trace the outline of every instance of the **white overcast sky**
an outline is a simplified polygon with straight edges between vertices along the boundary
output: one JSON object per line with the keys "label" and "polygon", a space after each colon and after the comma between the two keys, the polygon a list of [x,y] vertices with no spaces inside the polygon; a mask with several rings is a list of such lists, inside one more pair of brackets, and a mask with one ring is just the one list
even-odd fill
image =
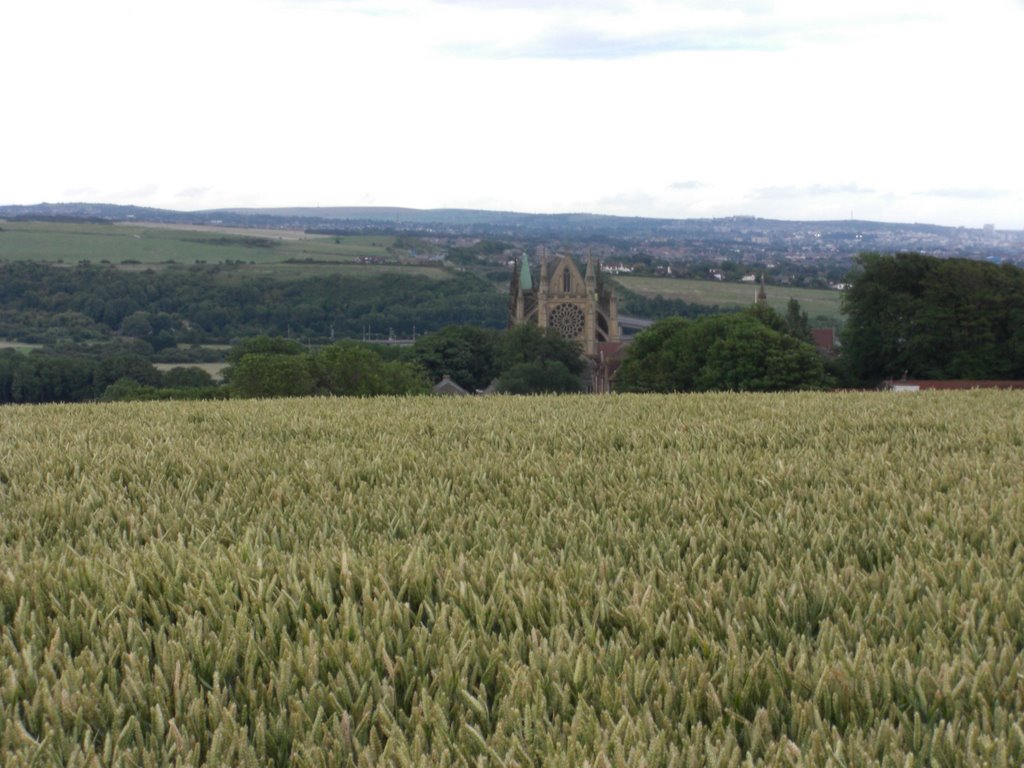
{"label": "white overcast sky", "polygon": [[3,0],[0,29],[0,204],[80,201],[127,203],[191,210],[225,206],[370,205],[691,217],[746,215],[791,219],[867,219],[1024,229],[1024,0],[320,0]]}

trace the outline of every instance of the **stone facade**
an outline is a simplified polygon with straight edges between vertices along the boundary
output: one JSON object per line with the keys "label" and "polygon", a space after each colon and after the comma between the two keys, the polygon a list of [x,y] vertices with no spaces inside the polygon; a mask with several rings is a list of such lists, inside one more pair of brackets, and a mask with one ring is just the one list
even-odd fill
{"label": "stone facade", "polygon": [[536,278],[525,256],[517,265],[511,281],[509,307],[509,326],[530,323],[542,328],[554,328],[565,338],[579,342],[584,355],[592,359],[599,357],[599,344],[620,341],[616,299],[613,286],[602,278],[599,267],[593,258],[588,255],[585,276],[581,273],[570,254],[560,254],[550,265],[547,252],[541,249],[539,271]]}

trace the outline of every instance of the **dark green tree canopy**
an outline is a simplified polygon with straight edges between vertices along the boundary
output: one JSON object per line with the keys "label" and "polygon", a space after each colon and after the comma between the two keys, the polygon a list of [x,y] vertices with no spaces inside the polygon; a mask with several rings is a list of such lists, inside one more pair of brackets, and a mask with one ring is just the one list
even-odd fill
{"label": "dark green tree canopy", "polygon": [[794,298],[790,298],[787,304],[787,309],[785,317],[786,332],[795,338],[808,343],[812,342],[811,326],[807,312],[802,310],[798,300]]}
{"label": "dark green tree canopy", "polygon": [[517,363],[503,373],[498,387],[501,392],[512,394],[569,393],[580,391],[580,375],[570,371],[564,363],[558,360],[544,360],[536,362],[527,362]]}
{"label": "dark green tree canopy", "polygon": [[209,373],[197,367],[191,366],[186,366],[170,369],[163,373],[161,384],[165,387],[207,387],[214,386],[215,382]]}
{"label": "dark green tree canopy", "polygon": [[0,403],[80,402],[89,400],[160,399],[208,397],[221,396],[211,376],[198,368],[176,368],[162,373],[145,359],[132,352],[109,352],[101,357],[76,354],[56,354],[34,351],[27,355],[10,350],[0,350]]}
{"label": "dark green tree canopy", "polygon": [[245,265],[165,266],[159,270],[127,271],[98,266],[57,267],[43,263],[16,262],[0,264],[0,337],[54,343],[70,340],[85,341],[116,337],[143,338],[162,349],[177,343],[223,342],[265,334],[279,336],[289,334],[321,344],[339,337],[356,338],[368,331],[403,336],[435,330],[454,323],[471,323],[499,328],[506,318],[506,300],[489,282],[472,273],[438,269],[433,277],[392,267],[388,273],[353,271],[310,276],[302,270],[275,269],[271,275],[250,272]]}
{"label": "dark green tree canopy", "polygon": [[486,388],[499,373],[497,357],[498,331],[463,325],[446,327],[437,332],[417,339],[412,349],[412,358],[425,369],[431,381],[436,382],[446,375],[468,390],[472,391]]}
{"label": "dark green tree canopy", "polygon": [[352,396],[419,394],[428,391],[428,382],[425,372],[416,364],[393,360],[386,360],[368,345],[352,341],[342,341],[321,349],[311,357],[317,393]]}
{"label": "dark green tree canopy", "polygon": [[436,382],[446,375],[470,391],[484,389],[497,378],[503,391],[523,393],[579,391],[585,363],[578,344],[564,339],[555,331],[530,325],[520,325],[501,332],[470,326],[452,326],[417,340],[412,349],[412,358],[427,371],[431,381]]}
{"label": "dark green tree canopy", "polygon": [[243,355],[230,369],[230,383],[235,392],[242,397],[275,397],[306,396],[316,394],[316,381],[310,356],[260,352]]}
{"label": "dark green tree canopy", "polygon": [[821,388],[830,384],[821,358],[812,346],[771,328],[759,320],[755,313],[747,312],[729,315],[720,315],[692,321],[669,319],[657,323],[637,336],[626,360],[617,374],[616,384],[618,391],[637,392],[709,391],[770,391]]}
{"label": "dark green tree canopy", "polygon": [[302,344],[296,341],[280,337],[269,337],[265,335],[261,335],[243,340],[231,348],[226,360],[232,364],[239,362],[245,355],[258,354],[300,355],[307,351]]}
{"label": "dark green tree canopy", "polygon": [[[243,397],[280,397],[317,395],[360,396],[412,394],[424,393],[429,389],[426,375],[418,365],[395,360],[385,360],[369,345],[353,341],[341,341],[312,353],[284,346],[285,351],[253,351],[242,354],[227,372],[234,393]],[[276,345],[267,342],[281,342],[286,340],[266,339],[257,345],[248,345],[257,349],[273,349]]]}
{"label": "dark green tree canopy", "polygon": [[533,325],[525,324],[510,328],[500,335],[497,355],[500,369],[505,371],[516,365],[524,363],[541,363],[547,361],[557,361],[564,365],[569,372],[578,375],[584,371],[585,363],[581,355],[581,346],[575,342],[564,339],[558,332],[550,328],[542,329]]}
{"label": "dark green tree canopy", "polygon": [[936,379],[1005,379],[1024,378],[1024,271],[1011,265],[997,265],[965,259],[941,259],[916,253],[902,253],[893,255],[865,254],[858,258],[859,269],[850,277],[852,285],[843,296],[843,310],[848,319],[842,336],[844,364],[853,380],[867,384],[902,376]]}
{"label": "dark green tree canopy", "polygon": [[498,359],[501,371],[498,388],[504,392],[519,394],[578,392],[582,389],[582,375],[586,366],[579,344],[565,339],[554,329],[542,329],[532,325],[521,325],[508,329],[500,335],[498,350]]}

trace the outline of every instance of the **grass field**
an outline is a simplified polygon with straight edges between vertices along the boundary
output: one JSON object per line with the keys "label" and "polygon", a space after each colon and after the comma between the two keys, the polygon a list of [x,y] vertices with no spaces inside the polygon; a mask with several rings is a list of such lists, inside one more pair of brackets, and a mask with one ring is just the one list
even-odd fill
{"label": "grass field", "polygon": [[234,271],[221,273],[217,278],[223,282],[242,281],[254,276],[260,276],[281,279],[297,279],[333,275],[349,275],[355,278],[369,277],[376,275],[413,275],[438,280],[449,279],[453,274],[443,267],[396,264],[324,264],[300,263],[263,263],[244,265]]}
{"label": "grass field", "polygon": [[197,368],[206,372],[214,379],[218,381],[222,380],[224,370],[229,364],[225,362],[218,362],[216,363],[155,363],[153,364],[156,369],[162,371],[168,371],[177,368]]}
{"label": "grass field", "polygon": [[282,232],[275,235],[273,231],[213,228],[187,229],[179,227],[145,225],[0,221],[0,260],[38,260],[73,264],[83,260],[98,263],[105,261],[118,265],[128,260],[150,265],[172,261],[185,264],[200,262],[219,263],[227,260],[271,264],[294,259],[334,260],[377,259],[394,259],[388,249],[394,244],[394,237],[382,236],[311,237],[294,232]]}
{"label": "grass field", "polygon": [[1021,766],[1024,755],[1024,398],[1013,391],[915,394],[824,394],[247,401],[0,407],[0,765],[649,766]]}
{"label": "grass field", "polygon": [[[717,305],[723,308],[749,306],[753,303],[756,287],[750,284],[713,281],[650,277],[617,276],[613,279],[628,289],[645,296],[662,296],[668,298],[678,298],[698,305]],[[781,286],[766,286],[769,306],[784,314],[789,298],[796,298],[800,303],[801,307],[812,319],[819,316],[835,319],[840,317],[841,292],[832,290],[797,288]]]}
{"label": "grass field", "polygon": [[9,349],[13,349],[20,352],[28,352],[34,349],[42,348],[43,345],[37,344],[25,343],[14,341],[0,339],[0,350]]}
{"label": "grass field", "polygon": [[[202,349],[224,351],[226,353],[232,348],[232,344],[200,344],[198,345],[194,345]],[[185,343],[179,343],[177,346],[178,349],[188,349],[194,346],[193,344]]]}

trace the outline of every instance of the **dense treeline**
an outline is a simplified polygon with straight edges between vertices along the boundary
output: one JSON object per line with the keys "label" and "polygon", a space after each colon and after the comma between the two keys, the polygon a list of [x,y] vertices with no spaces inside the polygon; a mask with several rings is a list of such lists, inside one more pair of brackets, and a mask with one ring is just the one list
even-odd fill
{"label": "dense treeline", "polygon": [[395,271],[357,276],[335,274],[289,278],[283,270],[272,277],[250,274],[241,266],[199,266],[134,272],[88,265],[65,268],[26,262],[0,265],[0,337],[50,344],[63,340],[88,341],[116,334],[142,339],[158,350],[180,343],[219,342],[260,335],[291,335],[305,338],[356,337],[368,329],[378,333],[393,332],[400,335],[432,331],[458,322],[498,328],[505,322],[505,300],[489,283],[468,273],[446,272],[443,280]]}
{"label": "dense treeline", "polygon": [[[440,280],[396,271],[359,276],[256,277],[238,265],[131,271],[85,265],[66,267],[29,263],[0,264],[0,337],[47,344],[49,351],[0,353],[0,403],[72,402],[85,400],[319,394],[390,394],[420,392],[446,374],[471,392],[495,384],[508,393],[579,391],[585,365],[577,347],[531,327],[498,333],[505,317],[505,297],[484,279],[453,271]],[[772,390],[845,384],[871,384],[890,377],[992,379],[1024,378],[1024,269],[959,259],[940,259],[910,253],[886,256],[862,254],[843,303],[847,318],[840,366],[827,367],[810,346],[809,319],[794,300],[783,317],[765,308],[701,318],[713,309],[625,293],[624,311],[666,319],[638,337],[616,380],[620,391]],[[280,339],[289,349],[235,348],[229,389],[220,392],[202,371],[160,373],[150,364],[155,352],[175,362],[198,362],[204,350],[180,348],[181,344],[285,336],[303,338],[305,345]],[[348,344],[327,345],[331,336],[357,336],[366,328],[403,334],[428,331],[411,349],[399,351]]]}
{"label": "dense treeline", "polygon": [[1024,271],[1011,265],[1000,266],[966,259],[940,259],[915,253],[892,255],[864,254],[858,258],[859,270],[844,297],[844,311],[848,317],[843,336],[843,361],[852,379],[868,384],[905,375],[914,378],[941,379],[1024,379]]}
{"label": "dense treeline", "polygon": [[217,385],[207,372],[195,367],[181,367],[162,372],[128,345],[110,345],[100,355],[0,351],[0,403],[76,402],[106,400],[220,399],[229,397],[356,396],[423,394],[446,374],[470,392],[491,386],[509,393],[575,392],[582,390],[585,364],[577,344],[562,339],[556,332],[527,326],[501,331],[471,326],[450,326],[419,338],[412,347],[398,348],[345,340],[313,349],[288,338],[260,336],[244,340],[230,350],[224,384]]}
{"label": "dense treeline", "polygon": [[[111,387],[120,383],[120,391],[133,391],[139,396],[131,399],[143,399],[150,389],[163,389],[165,399],[174,392],[184,397],[194,396],[196,388],[211,388],[214,383],[208,374],[197,368],[174,369],[166,372],[159,371],[143,356],[129,352],[109,352],[100,356],[64,355],[37,352],[22,354],[12,350],[0,350],[0,403],[78,402],[101,399],[123,399],[107,394]],[[110,393],[119,391],[117,386]]]}
{"label": "dense treeline", "polygon": [[241,344],[232,351],[232,364],[227,373],[233,394],[242,397],[310,396],[315,395],[358,396],[419,394],[428,392],[431,383],[423,369],[415,364],[399,360],[386,360],[368,345],[352,341],[342,341],[312,352],[292,340],[257,337]]}
{"label": "dense treeline", "polygon": [[531,325],[522,325],[500,332],[467,326],[454,326],[418,340],[411,350],[412,358],[427,371],[434,381],[446,375],[470,391],[485,389],[493,383],[502,391],[519,394],[574,392],[580,390],[585,363],[578,344],[564,339],[553,329],[540,329]]}
{"label": "dense treeline", "polygon": [[356,396],[422,394],[445,375],[470,392],[482,390],[494,384],[501,391],[525,394],[581,391],[584,363],[578,346],[561,338],[557,333],[526,325],[501,332],[470,326],[453,326],[420,338],[412,348],[388,351],[357,342],[343,341],[312,352],[288,339],[261,337],[251,339],[235,347],[229,357],[231,364],[226,374],[232,394],[242,397],[267,397],[323,395]]}

